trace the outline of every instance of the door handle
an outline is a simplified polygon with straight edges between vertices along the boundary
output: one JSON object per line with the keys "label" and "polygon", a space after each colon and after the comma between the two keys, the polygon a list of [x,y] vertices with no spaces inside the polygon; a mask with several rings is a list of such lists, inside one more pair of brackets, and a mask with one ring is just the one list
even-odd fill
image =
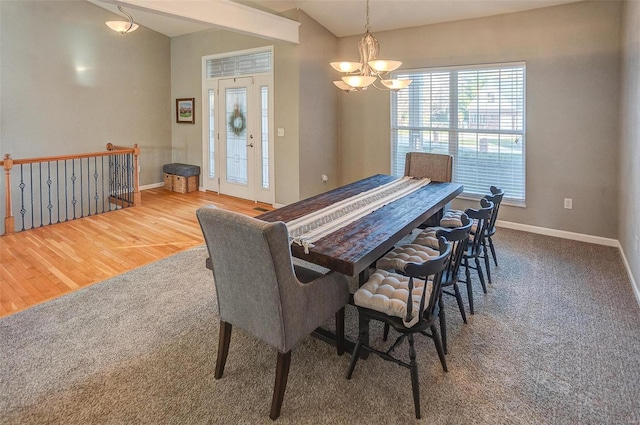
{"label": "door handle", "polygon": [[251,143],[249,144],[245,145],[248,147],[254,147],[253,143]]}

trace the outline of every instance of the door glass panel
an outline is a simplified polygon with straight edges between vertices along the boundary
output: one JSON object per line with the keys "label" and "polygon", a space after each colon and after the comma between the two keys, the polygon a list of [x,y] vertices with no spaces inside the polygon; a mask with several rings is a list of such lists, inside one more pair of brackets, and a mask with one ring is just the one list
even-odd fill
{"label": "door glass panel", "polygon": [[248,137],[246,129],[247,105],[247,89],[243,87],[226,89],[226,136],[227,141],[226,154],[226,179],[228,182],[246,185],[248,180],[247,169]]}
{"label": "door glass panel", "polygon": [[269,95],[267,86],[262,86],[260,90],[261,120],[261,184],[262,188],[267,189],[269,188],[269,111]]}
{"label": "door glass panel", "polygon": [[215,110],[214,106],[215,98],[215,90],[213,89],[208,90],[209,108],[209,170],[209,178],[215,178],[216,174],[215,165],[215,135],[214,126]]}

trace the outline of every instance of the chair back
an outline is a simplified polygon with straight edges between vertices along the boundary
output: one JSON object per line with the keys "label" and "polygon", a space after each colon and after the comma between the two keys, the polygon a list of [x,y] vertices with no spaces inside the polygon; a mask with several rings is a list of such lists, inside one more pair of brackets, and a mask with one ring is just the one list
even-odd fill
{"label": "chair back", "polygon": [[211,206],[198,209],[196,214],[202,229],[211,260],[217,296],[220,319],[241,328],[280,350],[287,348],[286,333],[286,313],[289,302],[295,302],[295,297],[287,294],[293,293],[298,282],[294,274],[286,225],[281,222],[269,223],[237,213],[223,210]]}
{"label": "chair back", "polygon": [[[419,316],[418,322],[432,318],[438,301],[440,292],[442,275],[449,262],[452,248],[451,244],[447,243],[444,237],[439,237],[439,249],[440,255],[430,259],[422,263],[407,263],[403,271],[404,274],[409,277],[406,321],[410,322],[413,316],[413,298],[412,294],[414,285],[414,278],[424,279],[425,286],[422,292],[418,314]],[[427,283],[430,279],[433,283],[428,302],[426,299]]]}
{"label": "chair back", "polygon": [[452,247],[452,251],[450,259],[442,277],[442,286],[450,286],[457,282],[459,270],[468,245],[470,232],[473,223],[466,214],[462,214],[461,217],[462,226],[454,228],[442,228],[435,233],[438,238],[443,237]]}
{"label": "chair back", "polygon": [[484,197],[481,201],[481,209],[474,209],[470,208],[464,211],[465,213],[470,219],[475,221],[475,229],[473,238],[469,242],[468,254],[472,256],[477,256],[481,253],[483,238],[485,237],[486,233],[494,206],[493,202],[488,201]]}
{"label": "chair back", "polygon": [[453,159],[453,155],[428,153],[422,152],[407,152],[405,162],[405,171],[403,175],[420,178],[429,178],[435,182],[452,182]]}
{"label": "chair back", "polygon": [[487,236],[492,236],[495,232],[495,223],[498,216],[498,212],[499,208],[504,196],[504,191],[496,186],[491,186],[490,188],[491,194],[484,197],[486,199],[491,202],[493,202],[494,206],[489,223],[487,227]]}

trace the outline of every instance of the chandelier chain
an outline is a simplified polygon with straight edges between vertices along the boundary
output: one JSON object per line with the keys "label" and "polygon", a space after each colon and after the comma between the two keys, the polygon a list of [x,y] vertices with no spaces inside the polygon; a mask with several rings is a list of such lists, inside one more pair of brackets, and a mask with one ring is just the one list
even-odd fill
{"label": "chandelier chain", "polygon": [[366,32],[370,32],[369,12],[369,0],[367,0],[366,3],[366,23],[365,28]]}

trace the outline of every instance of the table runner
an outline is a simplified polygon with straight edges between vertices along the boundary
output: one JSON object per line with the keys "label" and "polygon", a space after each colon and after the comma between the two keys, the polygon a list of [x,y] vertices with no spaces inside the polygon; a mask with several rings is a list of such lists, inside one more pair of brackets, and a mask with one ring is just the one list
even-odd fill
{"label": "table runner", "polygon": [[288,229],[290,241],[304,247],[304,251],[308,254],[314,242],[337,230],[350,224],[362,217],[400,198],[409,194],[430,183],[429,178],[419,179],[405,176],[373,189],[361,193],[286,223]]}

